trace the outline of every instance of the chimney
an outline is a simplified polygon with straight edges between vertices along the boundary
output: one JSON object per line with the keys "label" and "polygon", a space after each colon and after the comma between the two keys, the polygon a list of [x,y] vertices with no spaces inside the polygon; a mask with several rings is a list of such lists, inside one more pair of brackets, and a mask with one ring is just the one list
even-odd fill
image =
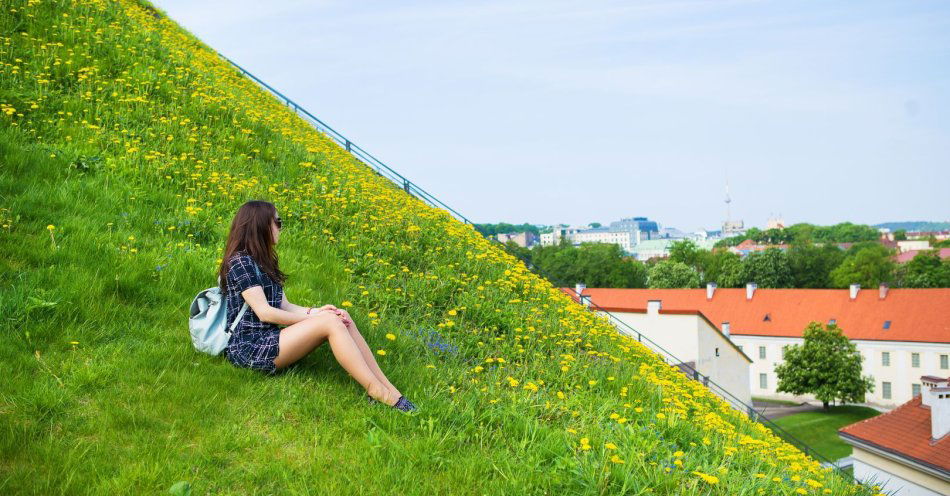
{"label": "chimney", "polygon": [[883,301],[886,297],[888,290],[889,286],[885,283],[881,283],[879,287],[879,299]]}
{"label": "chimney", "polygon": [[746,284],[746,298],[747,300],[751,300],[755,291],[757,288],[757,284],[754,282],[750,282]]}
{"label": "chimney", "polygon": [[851,301],[854,301],[856,298],[860,289],[860,284],[854,283],[853,282],[850,286],[850,293],[849,297]]}
{"label": "chimney", "polygon": [[584,295],[583,293],[587,286],[583,283],[576,283],[575,287],[575,291],[578,296],[579,302],[586,307],[589,307],[591,303],[591,295]]}
{"label": "chimney", "polygon": [[712,299],[715,291],[718,285],[714,282],[709,282],[711,283],[707,283],[706,292],[706,297],[707,301]]}
{"label": "chimney", "polygon": [[647,315],[658,315],[661,308],[661,300],[649,300],[647,304]]}
{"label": "chimney", "polygon": [[931,376],[921,376],[922,383],[927,389],[922,395],[922,405],[930,407],[931,423],[931,444],[941,439],[950,432],[950,387],[948,387],[948,379]]}
{"label": "chimney", "polygon": [[721,327],[722,333],[727,337],[731,336],[730,335],[730,323],[728,322],[723,322]]}

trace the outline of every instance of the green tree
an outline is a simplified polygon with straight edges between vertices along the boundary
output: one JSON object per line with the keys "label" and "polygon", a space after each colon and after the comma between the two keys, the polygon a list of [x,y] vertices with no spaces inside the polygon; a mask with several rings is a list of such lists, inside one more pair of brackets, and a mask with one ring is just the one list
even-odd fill
{"label": "green tree", "polygon": [[563,238],[559,245],[543,247],[537,246],[531,251],[531,262],[544,274],[550,276],[556,285],[571,287],[580,281],[590,287],[631,288],[646,288],[647,270],[642,263],[624,256],[620,245],[604,243],[583,243],[577,248]]}
{"label": "green tree", "polygon": [[950,259],[941,261],[937,250],[927,250],[919,253],[910,261],[899,268],[900,286],[911,288],[943,288],[950,287]]}
{"label": "green tree", "polygon": [[823,328],[821,323],[811,321],[803,332],[804,343],[800,345],[792,345],[785,349],[784,362],[775,367],[778,383],[777,391],[798,395],[813,394],[827,410],[831,401],[839,400],[843,402],[863,402],[866,393],[873,391],[874,385],[873,377],[862,375],[862,357],[855,346],[834,323]]}
{"label": "green tree", "polygon": [[845,253],[834,245],[828,244],[821,246],[816,246],[810,243],[793,244],[787,255],[788,261],[791,272],[793,285],[796,288],[828,288],[832,287],[830,275],[832,270],[839,266],[845,257]]}
{"label": "green tree", "polygon": [[849,254],[838,267],[833,270],[830,275],[833,286],[842,288],[854,283],[860,284],[864,287],[874,287],[883,282],[891,283],[894,279],[896,264],[892,259],[892,251],[879,243],[870,243],[860,247],[854,246],[849,250]]}
{"label": "green tree", "polygon": [[657,263],[649,269],[649,275],[648,280],[650,288],[694,288],[699,287],[700,279],[698,272],[693,268],[681,262],[666,260]]}
{"label": "green tree", "polygon": [[784,288],[791,287],[793,283],[792,273],[785,252],[777,248],[769,248],[764,251],[748,255],[742,263],[742,279],[746,282],[756,282],[759,288]]}
{"label": "green tree", "polygon": [[700,273],[702,277],[701,285],[710,282],[715,282],[719,288],[731,288],[743,286],[742,275],[742,261],[740,256],[726,250],[718,250],[710,252],[701,252]]}
{"label": "green tree", "polygon": [[669,252],[669,260],[683,263],[691,267],[697,268],[701,255],[704,250],[700,249],[696,243],[688,239],[674,242],[670,245]]}
{"label": "green tree", "polygon": [[902,241],[907,240],[907,236],[906,231],[907,230],[901,229],[894,231],[894,241]]}

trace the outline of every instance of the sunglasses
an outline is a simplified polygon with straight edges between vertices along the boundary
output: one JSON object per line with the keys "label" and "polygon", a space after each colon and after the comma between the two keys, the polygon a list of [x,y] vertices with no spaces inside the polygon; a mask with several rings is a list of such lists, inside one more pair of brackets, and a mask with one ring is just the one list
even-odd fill
{"label": "sunglasses", "polygon": [[275,221],[279,231],[280,230],[282,229],[282,220],[278,216],[275,220]]}

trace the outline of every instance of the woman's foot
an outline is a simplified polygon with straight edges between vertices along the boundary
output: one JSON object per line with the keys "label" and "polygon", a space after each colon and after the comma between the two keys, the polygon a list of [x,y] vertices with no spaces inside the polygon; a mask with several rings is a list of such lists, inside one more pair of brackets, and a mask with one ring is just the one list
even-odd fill
{"label": "woman's foot", "polygon": [[403,412],[410,413],[414,413],[417,411],[417,407],[410,401],[401,395],[397,402],[393,407]]}
{"label": "woman's foot", "polygon": [[387,388],[381,392],[377,389],[375,385],[371,385],[368,389],[367,395],[370,402],[375,401],[381,402],[394,407],[401,395]]}

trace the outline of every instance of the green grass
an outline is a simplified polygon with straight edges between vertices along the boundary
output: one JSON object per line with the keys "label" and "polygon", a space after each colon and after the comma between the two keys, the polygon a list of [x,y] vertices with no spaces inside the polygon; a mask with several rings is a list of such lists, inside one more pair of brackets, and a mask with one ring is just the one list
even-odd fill
{"label": "green grass", "polygon": [[809,412],[790,415],[774,420],[777,425],[831,460],[835,460],[851,455],[851,446],[842,441],[837,434],[838,429],[856,422],[878,415],[880,412],[871,408],[858,406],[832,406],[829,412]]}
{"label": "green grass", "polygon": [[[532,273],[469,227],[418,201],[363,166],[213,54],[204,45],[146,3],[128,0],[6,1],[0,13],[0,254],[0,361],[6,369],[0,385],[0,494],[158,494],[185,480],[200,494],[665,494],[791,494],[815,481],[834,493],[872,494],[868,488],[855,488],[746,417]],[[267,377],[193,351],[187,332],[187,309],[195,293],[214,284],[224,239],[235,210],[249,198],[274,201],[285,225],[278,248],[288,299],[302,305],[345,304],[372,348],[387,350],[378,360],[390,379],[422,409],[415,418],[364,401],[361,387],[340,368],[326,345],[277,377]]]}

